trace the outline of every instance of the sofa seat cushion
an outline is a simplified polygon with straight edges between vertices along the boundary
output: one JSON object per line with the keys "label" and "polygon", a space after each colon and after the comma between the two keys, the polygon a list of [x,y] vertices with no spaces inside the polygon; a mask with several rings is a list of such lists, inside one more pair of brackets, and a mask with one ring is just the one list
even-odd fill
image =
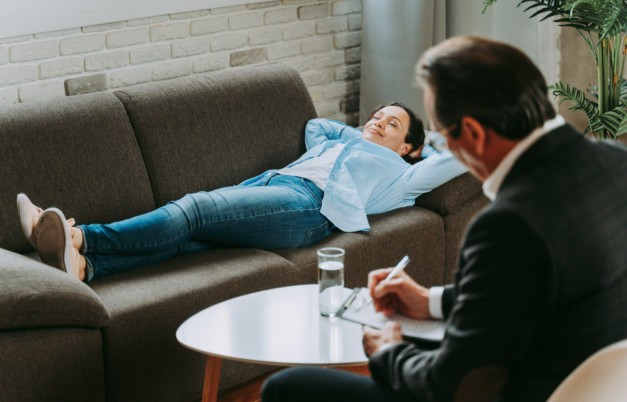
{"label": "sofa seat cushion", "polygon": [[[382,214],[369,216],[371,232],[344,233],[336,232],[316,246],[303,249],[288,249],[277,251],[278,254],[297,265],[304,276],[303,282],[315,283],[317,274],[317,259],[316,250],[326,246],[337,246],[345,249],[345,282],[347,287],[366,286],[368,273],[374,269],[394,266],[406,253],[412,259],[405,271],[425,286],[441,284],[443,275],[442,268],[444,260],[444,231],[442,218],[434,212],[418,207],[407,207]],[[412,247],[408,248],[409,243]]]}
{"label": "sofa seat cushion", "polygon": [[219,249],[181,256],[163,263],[104,278],[94,281],[92,286],[109,310],[111,318],[110,324],[103,330],[104,354],[108,399],[120,402],[144,400],[179,401],[198,399],[201,390],[205,359],[202,354],[188,350],[177,342],[175,335],[178,327],[189,317],[205,308],[230,298],[265,289],[292,284],[293,274],[298,272],[293,264],[270,252],[252,249],[234,249]]}
{"label": "sofa seat cushion", "polygon": [[0,247],[18,252],[25,252],[31,248],[21,231],[16,211],[16,195],[20,192],[26,193],[35,204],[44,208],[55,206],[64,211],[68,217],[74,217],[78,223],[106,223],[145,212],[155,207],[145,166],[136,139],[121,102],[109,92],[68,97],[44,103],[9,105],[0,108],[0,158],[3,167],[0,171]]}

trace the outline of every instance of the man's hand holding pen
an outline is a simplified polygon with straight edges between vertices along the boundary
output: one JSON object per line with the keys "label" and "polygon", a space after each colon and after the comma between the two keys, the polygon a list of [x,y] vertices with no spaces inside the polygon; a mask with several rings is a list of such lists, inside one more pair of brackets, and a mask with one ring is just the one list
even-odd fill
{"label": "man's hand holding pen", "polygon": [[429,290],[415,282],[409,275],[404,272],[399,273],[393,278],[386,282],[384,280],[393,268],[386,268],[373,271],[369,273],[368,282],[368,288],[374,303],[375,310],[389,316],[396,313],[412,318],[419,319],[430,319],[428,301]]}
{"label": "man's hand holding pen", "polygon": [[[415,319],[431,319],[429,312],[429,290],[415,282],[409,275],[402,271],[386,281],[393,268],[386,268],[370,272],[368,279],[368,288],[373,301],[375,310],[389,316],[396,313]],[[402,336],[399,324],[390,322],[381,330],[365,327],[363,337],[364,352],[369,356],[384,347],[402,341]]]}

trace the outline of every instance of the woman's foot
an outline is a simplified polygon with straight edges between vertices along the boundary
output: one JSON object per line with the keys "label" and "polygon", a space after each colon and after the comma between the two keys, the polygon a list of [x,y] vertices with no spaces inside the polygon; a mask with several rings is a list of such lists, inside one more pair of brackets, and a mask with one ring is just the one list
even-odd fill
{"label": "woman's foot", "polygon": [[[33,248],[37,249],[34,233],[38,222],[44,210],[41,208],[33,204],[25,194],[21,193],[17,195],[17,203],[18,215],[22,230],[26,238],[33,247]],[[75,225],[75,221],[72,217],[67,221],[70,227]]]}
{"label": "woman's foot", "polygon": [[34,240],[42,262],[64,271],[77,279],[82,280],[85,274],[84,263],[77,249],[73,247],[70,231],[70,226],[63,213],[58,208],[49,208],[42,213],[34,229]]}
{"label": "woman's foot", "polygon": [[26,238],[33,247],[37,248],[33,234],[37,223],[41,215],[44,211],[39,207],[35,206],[25,194],[21,193],[17,195],[17,203],[18,215],[22,230]]}

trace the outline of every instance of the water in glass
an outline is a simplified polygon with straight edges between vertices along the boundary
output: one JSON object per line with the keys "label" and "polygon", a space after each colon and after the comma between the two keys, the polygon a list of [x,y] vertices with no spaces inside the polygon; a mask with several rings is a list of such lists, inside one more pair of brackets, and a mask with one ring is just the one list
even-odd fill
{"label": "water in glass", "polygon": [[337,261],[325,261],[318,263],[319,273],[319,307],[321,315],[331,317],[336,315],[343,301],[344,271],[344,266],[343,262]]}

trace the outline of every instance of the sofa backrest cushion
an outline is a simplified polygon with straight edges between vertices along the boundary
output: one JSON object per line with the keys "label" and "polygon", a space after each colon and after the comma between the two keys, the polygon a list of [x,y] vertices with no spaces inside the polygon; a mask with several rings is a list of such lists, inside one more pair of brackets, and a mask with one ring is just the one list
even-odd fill
{"label": "sofa backrest cushion", "polygon": [[26,193],[34,203],[44,208],[54,206],[61,208],[68,217],[74,217],[78,223],[110,222],[153,209],[154,205],[147,173],[133,132],[121,102],[111,93],[98,93],[64,98],[43,102],[9,105],[0,107],[0,160],[2,164],[0,171],[0,247],[18,252],[26,251],[31,248],[22,234],[17,215],[16,204],[16,195],[21,192]]}
{"label": "sofa backrest cushion", "polygon": [[289,67],[278,65],[235,68],[209,74],[182,78],[161,83],[135,87],[115,92],[124,104],[144,157],[155,197],[155,202],[158,206],[189,193],[233,185],[271,168],[281,168],[298,157],[304,150],[303,135],[306,121],[317,116],[310,96],[298,72]]}
{"label": "sofa backrest cushion", "polygon": [[[416,199],[415,205],[434,211],[443,216],[451,215],[457,212],[462,205],[472,198],[482,193],[481,183],[471,173],[467,172],[434,189],[431,192],[424,194]],[[472,214],[477,211],[472,210]],[[488,201],[486,197],[485,201]]]}

